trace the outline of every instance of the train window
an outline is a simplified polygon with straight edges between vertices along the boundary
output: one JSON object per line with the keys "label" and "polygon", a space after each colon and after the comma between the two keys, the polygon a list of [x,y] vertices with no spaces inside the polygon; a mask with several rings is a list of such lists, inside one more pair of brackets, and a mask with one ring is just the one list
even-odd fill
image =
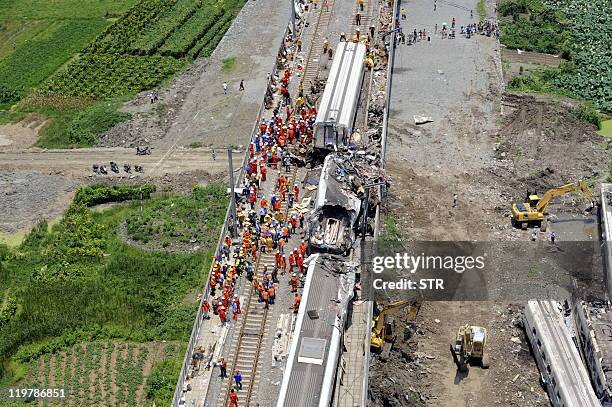
{"label": "train window", "polygon": [[546,355],[543,351],[541,354],[541,356],[543,361],[546,361]]}
{"label": "train window", "polygon": [[548,363],[546,369],[549,374],[551,373],[551,368],[549,364]]}
{"label": "train window", "polygon": [[532,329],[532,330],[534,337],[536,334],[536,330],[534,326]]}
{"label": "train window", "polygon": [[540,339],[537,339],[537,343],[538,347],[541,347],[542,345]]}

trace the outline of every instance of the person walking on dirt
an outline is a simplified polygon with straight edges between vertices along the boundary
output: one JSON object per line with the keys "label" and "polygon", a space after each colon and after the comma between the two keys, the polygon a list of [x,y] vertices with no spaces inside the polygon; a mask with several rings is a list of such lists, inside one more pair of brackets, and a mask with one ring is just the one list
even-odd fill
{"label": "person walking on dirt", "polygon": [[551,231],[550,236],[550,237],[551,242],[554,246],[555,242],[557,236],[555,232],[553,231]]}
{"label": "person walking on dirt", "polygon": [[458,204],[458,195],[455,193],[453,196],[453,206],[451,207],[456,208]]}
{"label": "person walking on dirt", "polygon": [[437,7],[437,0],[434,0],[434,11],[436,11]]}
{"label": "person walking on dirt", "polygon": [[227,94],[227,89],[228,87],[226,82],[223,82],[222,86],[224,91],[224,94]]}
{"label": "person walking on dirt", "polygon": [[239,91],[244,91],[244,80],[241,80],[240,84],[239,85]]}
{"label": "person walking on dirt", "polygon": [[407,13],[405,8],[401,8],[400,15],[401,13],[401,18],[402,20],[406,20],[407,14]]}
{"label": "person walking on dirt", "polygon": [[327,37],[325,37],[322,44],[323,48],[323,54],[326,54],[329,47],[329,42]]}
{"label": "person walking on dirt", "polygon": [[357,27],[358,26],[360,26],[361,22],[361,13],[359,12],[357,12],[355,18]]}

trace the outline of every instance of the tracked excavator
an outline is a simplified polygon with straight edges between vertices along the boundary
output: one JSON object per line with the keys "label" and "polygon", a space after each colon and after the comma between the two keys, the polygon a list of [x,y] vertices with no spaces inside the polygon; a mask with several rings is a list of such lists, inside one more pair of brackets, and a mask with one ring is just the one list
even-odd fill
{"label": "tracked excavator", "polygon": [[536,194],[528,195],[526,203],[514,203],[512,206],[511,219],[513,226],[526,229],[530,226],[538,226],[545,233],[547,225],[546,210],[548,205],[553,198],[574,192],[579,192],[591,202],[591,209],[593,204],[593,194],[583,180],[580,180],[577,184],[572,183],[548,190],[541,197]]}
{"label": "tracked excavator", "polygon": [[454,360],[460,372],[466,372],[470,363],[478,361],[483,369],[488,369],[489,365],[488,355],[486,351],[487,339],[487,328],[467,324],[460,327],[456,336],[455,343],[450,345],[450,349]]}
{"label": "tracked excavator", "polygon": [[406,306],[411,303],[408,301],[395,301],[384,307],[380,313],[372,320],[371,346],[372,350],[380,354],[381,359],[386,360],[396,336],[393,325],[393,315]]}

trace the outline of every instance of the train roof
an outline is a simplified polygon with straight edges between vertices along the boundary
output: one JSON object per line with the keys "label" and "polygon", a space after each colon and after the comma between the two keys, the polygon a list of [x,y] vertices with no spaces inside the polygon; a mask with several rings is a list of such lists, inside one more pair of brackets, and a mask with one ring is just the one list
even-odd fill
{"label": "train roof", "polygon": [[298,406],[302,407],[328,405],[332,395],[337,364],[340,353],[340,341],[349,300],[352,298],[354,285],[354,273],[347,272],[339,258],[334,256],[316,254],[311,257],[301,302],[278,400],[277,407],[288,406]]}
{"label": "train roof", "polygon": [[363,73],[364,60],[366,55],[366,46],[362,43],[347,42],[343,41],[338,44],[318,111],[316,122],[334,122],[343,127],[351,127],[353,120],[360,92]]}

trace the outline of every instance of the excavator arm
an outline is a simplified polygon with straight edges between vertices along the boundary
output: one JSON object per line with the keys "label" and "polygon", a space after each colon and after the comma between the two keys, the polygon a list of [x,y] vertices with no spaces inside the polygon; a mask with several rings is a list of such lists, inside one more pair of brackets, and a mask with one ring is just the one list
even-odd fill
{"label": "excavator arm", "polygon": [[592,193],[584,181],[580,180],[577,184],[570,183],[557,188],[554,188],[547,191],[538,202],[535,209],[539,212],[544,212],[547,206],[553,198],[564,195],[568,193],[579,191],[588,199],[590,200],[594,199]]}
{"label": "excavator arm", "polygon": [[376,317],[373,329],[378,335],[383,331],[385,323],[385,316],[391,314],[395,312],[401,308],[409,304],[409,301],[396,301],[391,303],[383,309],[377,317]]}

